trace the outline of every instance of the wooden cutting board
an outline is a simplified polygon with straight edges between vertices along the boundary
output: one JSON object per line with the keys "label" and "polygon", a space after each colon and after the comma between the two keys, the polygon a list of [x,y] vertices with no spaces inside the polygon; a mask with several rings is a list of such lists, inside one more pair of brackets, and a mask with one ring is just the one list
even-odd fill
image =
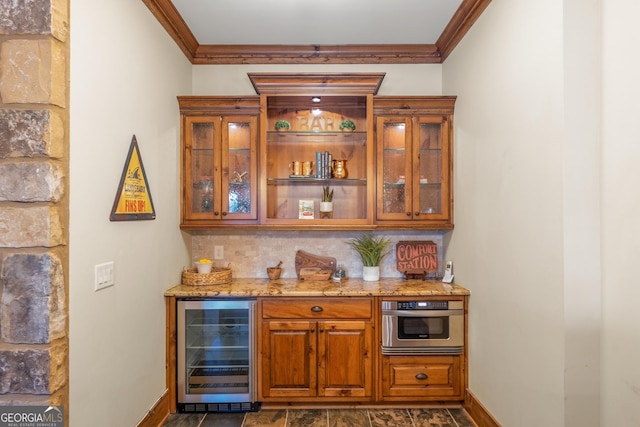
{"label": "wooden cutting board", "polygon": [[327,280],[332,276],[336,268],[336,258],[316,255],[302,250],[297,250],[295,258],[295,268],[298,279],[303,280]]}

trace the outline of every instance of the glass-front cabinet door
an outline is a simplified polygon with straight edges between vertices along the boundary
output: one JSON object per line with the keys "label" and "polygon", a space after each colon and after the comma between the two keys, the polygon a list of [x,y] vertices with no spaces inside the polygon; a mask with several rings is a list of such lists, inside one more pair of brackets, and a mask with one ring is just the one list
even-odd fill
{"label": "glass-front cabinet door", "polygon": [[412,177],[413,181],[413,216],[415,220],[426,216],[440,219],[448,217],[449,179],[442,173],[449,170],[448,161],[449,157],[448,146],[443,144],[443,139],[447,138],[448,129],[442,117],[414,117],[413,122],[413,151],[412,155],[414,164]]}
{"label": "glass-front cabinet door", "polygon": [[227,116],[223,115],[185,116],[183,120],[183,189],[182,226],[203,226],[214,225],[218,222],[257,220],[258,206],[257,174],[258,119],[257,115]]}
{"label": "glass-front cabinet door", "polygon": [[219,140],[219,120],[211,117],[186,117],[185,122],[185,148],[184,152],[185,174],[184,215],[190,219],[206,219],[212,217],[214,210],[213,201],[220,198],[220,194],[214,194],[214,190],[219,188],[220,171],[218,166],[220,154],[219,149],[220,145]]}
{"label": "glass-front cabinet door", "polygon": [[440,224],[450,222],[450,180],[449,125],[446,117],[440,116],[411,117],[393,116],[378,116],[376,129],[378,170],[377,189],[377,220],[384,225],[385,221],[409,221],[432,222]]}
{"label": "glass-front cabinet door", "polygon": [[222,117],[222,134],[221,201],[222,205],[220,212],[221,219],[257,219],[257,155],[256,151],[257,131],[257,117]]}
{"label": "glass-front cabinet door", "polygon": [[410,217],[412,208],[411,187],[411,122],[410,118],[396,117],[380,117],[377,124],[378,146],[378,191],[377,218],[404,220]]}

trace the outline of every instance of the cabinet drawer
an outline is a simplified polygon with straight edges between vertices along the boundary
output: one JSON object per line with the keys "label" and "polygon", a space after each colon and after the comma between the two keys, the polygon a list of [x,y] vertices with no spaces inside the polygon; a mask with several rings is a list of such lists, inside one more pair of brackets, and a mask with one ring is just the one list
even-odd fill
{"label": "cabinet drawer", "polygon": [[331,319],[335,318],[346,319],[370,319],[372,316],[372,298],[356,298],[342,297],[340,298],[305,298],[269,299],[267,298],[262,300],[262,318],[285,318],[298,319],[302,318],[313,319]]}
{"label": "cabinet drawer", "polygon": [[383,358],[383,394],[385,398],[402,397],[421,397],[456,398],[462,396],[462,391],[460,365],[460,356],[392,356]]}

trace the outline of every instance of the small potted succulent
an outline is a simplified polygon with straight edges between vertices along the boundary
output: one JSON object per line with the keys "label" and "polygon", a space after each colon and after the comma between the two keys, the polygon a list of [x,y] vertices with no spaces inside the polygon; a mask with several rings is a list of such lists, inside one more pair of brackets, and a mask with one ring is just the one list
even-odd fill
{"label": "small potted succulent", "polygon": [[290,124],[288,121],[284,120],[278,120],[275,124],[274,126],[275,130],[280,132],[285,131],[290,129]]}
{"label": "small potted succulent", "polygon": [[356,250],[360,256],[363,264],[363,281],[375,281],[379,280],[380,274],[380,264],[382,260],[390,251],[389,244],[390,246],[391,241],[383,237],[376,237],[370,234],[363,234],[347,242],[350,246]]}
{"label": "small potted succulent", "polygon": [[328,186],[323,186],[323,192],[322,199],[320,205],[320,218],[324,218],[331,219],[333,216],[333,205],[332,201],[334,192],[335,191]]}
{"label": "small potted succulent", "polygon": [[340,125],[339,127],[342,132],[351,132],[355,131],[356,127],[355,123],[353,121],[349,120],[343,120]]}

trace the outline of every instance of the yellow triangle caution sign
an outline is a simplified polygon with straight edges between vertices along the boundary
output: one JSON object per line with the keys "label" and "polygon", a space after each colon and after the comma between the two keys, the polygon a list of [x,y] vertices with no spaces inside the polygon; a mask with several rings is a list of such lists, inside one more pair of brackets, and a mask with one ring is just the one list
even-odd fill
{"label": "yellow triangle caution sign", "polygon": [[132,139],[129,151],[114,202],[110,217],[110,221],[122,221],[143,220],[156,219],[155,211],[139,149],[135,135]]}

